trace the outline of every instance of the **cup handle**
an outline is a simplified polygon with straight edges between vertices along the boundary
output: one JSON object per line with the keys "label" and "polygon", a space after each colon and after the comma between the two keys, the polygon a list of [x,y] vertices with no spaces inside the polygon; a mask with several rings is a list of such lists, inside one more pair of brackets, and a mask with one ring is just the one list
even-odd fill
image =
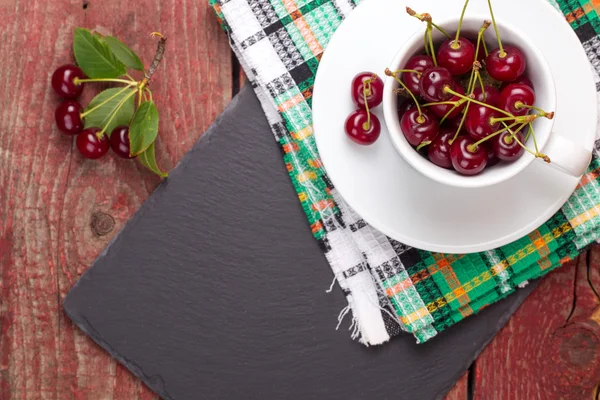
{"label": "cup handle", "polygon": [[592,156],[591,152],[576,144],[559,133],[553,132],[550,137],[548,142],[542,151],[550,158],[551,165],[568,174],[575,177],[581,177],[585,172],[591,161]]}

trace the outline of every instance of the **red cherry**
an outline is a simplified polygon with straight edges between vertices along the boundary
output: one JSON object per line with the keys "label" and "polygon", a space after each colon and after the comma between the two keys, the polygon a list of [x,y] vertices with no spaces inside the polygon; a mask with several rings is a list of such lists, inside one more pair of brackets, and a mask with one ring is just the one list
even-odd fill
{"label": "red cherry", "polygon": [[533,106],[536,98],[535,93],[531,87],[523,84],[510,84],[503,89],[500,93],[498,104],[498,107],[503,110],[516,116],[522,116],[528,114],[530,108],[517,108],[517,103],[520,102],[529,106]]}
{"label": "red cherry", "polygon": [[486,62],[486,68],[491,77],[502,82],[513,81],[522,76],[526,69],[527,64],[525,56],[516,46],[504,45],[505,57],[500,57],[500,48],[496,49],[489,53]]}
{"label": "red cherry", "polygon": [[488,159],[486,167],[491,167],[498,164],[500,161],[501,160],[497,158],[493,151],[490,150],[490,146],[486,146],[486,147],[488,151]]}
{"label": "red cherry", "polygon": [[498,112],[487,107],[474,104],[472,104],[467,114],[465,124],[465,129],[472,138],[476,140],[480,140],[497,131],[500,129],[500,122],[491,123],[491,118],[499,118],[499,114]]}
{"label": "red cherry", "polygon": [[370,115],[370,123],[367,127],[368,115],[366,110],[357,110],[350,114],[345,123],[345,130],[349,138],[356,143],[362,145],[369,145],[374,143],[379,138],[381,130],[380,120],[373,114]]}
{"label": "red cherry", "polygon": [[[490,139],[493,152],[498,159],[510,162],[517,160],[524,154],[524,150],[508,131],[505,131],[495,137]],[[522,144],[523,142],[523,134],[519,132],[515,135]]]}
{"label": "red cherry", "polygon": [[474,89],[473,93],[475,97],[475,100],[488,104],[495,107],[497,106],[499,97],[499,91],[495,87],[488,85],[484,85],[485,93],[482,90],[480,86],[478,86]]}
{"label": "red cherry", "polygon": [[433,140],[431,144],[427,146],[429,159],[434,164],[447,169],[452,169],[452,162],[450,152],[451,145],[450,142],[455,136],[455,130],[445,127],[446,128],[441,128],[439,133]]}
{"label": "red cherry", "polygon": [[[365,81],[371,80],[370,87],[370,93],[367,94],[367,103],[369,108],[373,108],[381,104],[383,97],[383,92],[384,84],[381,78],[380,78],[371,72],[363,72],[356,75],[352,81],[351,92],[352,98],[355,104],[364,109],[365,102],[364,97]],[[374,75],[376,79],[372,79]]]}
{"label": "red cherry", "polygon": [[82,106],[77,102],[72,100],[66,100],[58,106],[55,112],[55,121],[59,130],[68,135],[75,135],[81,132],[84,128],[84,124],[81,118],[81,114],[83,110]]}
{"label": "red cherry", "polygon": [[[404,68],[405,69],[415,70],[421,72],[421,73],[435,66],[433,60],[430,56],[422,55],[417,55],[409,59]],[[421,75],[413,72],[406,72],[402,74],[402,80],[411,92],[415,94],[419,94],[419,84],[421,79]]]}
{"label": "red cherry", "polygon": [[97,128],[90,128],[81,132],[77,137],[76,142],[76,146],[79,151],[85,158],[92,159],[97,159],[105,155],[108,151],[110,147],[109,140],[107,136],[103,134],[102,139],[98,138],[97,134],[101,130]]}
{"label": "red cherry", "polygon": [[487,164],[488,156],[488,151],[485,146],[479,145],[474,151],[470,151],[468,147],[476,142],[468,136],[459,136],[453,143],[450,150],[452,163],[455,170],[461,174],[469,176],[475,175],[483,171]]}
{"label": "red cherry", "polygon": [[471,41],[463,37],[459,37],[458,42],[454,39],[446,39],[441,45],[438,51],[437,61],[440,66],[449,70],[452,75],[462,75],[468,72],[472,69],[475,57],[475,47]]}
{"label": "red cherry", "polygon": [[53,72],[51,83],[54,90],[58,95],[64,98],[72,99],[80,96],[83,90],[83,84],[76,84],[72,81],[76,78],[85,79],[86,77],[83,71],[78,67],[74,65],[64,65],[56,69],[54,73]]}
{"label": "red cherry", "polygon": [[507,86],[511,84],[522,84],[528,86],[535,91],[533,84],[529,78],[525,76],[522,76],[516,80],[512,82],[504,82],[500,88],[500,91],[504,89]]}
{"label": "red cherry", "polygon": [[401,129],[408,142],[413,146],[417,146],[424,142],[433,140],[439,132],[439,123],[436,117],[430,111],[423,109],[420,117],[418,109],[414,108],[406,112],[400,121]]}
{"label": "red cherry", "polygon": [[[436,105],[428,107],[439,117],[443,118],[449,111],[453,109],[454,106],[449,104],[441,104],[440,105]],[[453,118],[459,115],[465,107],[467,103],[463,103],[457,107],[449,114],[448,118]],[[463,96],[465,94],[464,89],[459,85],[455,83],[455,91]],[[447,101],[452,101],[452,102],[461,100],[461,98],[457,96],[453,96]]]}
{"label": "red cherry", "polygon": [[133,158],[130,154],[130,149],[129,126],[119,126],[114,129],[111,134],[110,139],[110,145],[113,151],[120,157],[129,159]]}
{"label": "red cherry", "polygon": [[452,97],[453,95],[444,91],[445,88],[448,87],[453,90],[455,89],[455,82],[451,73],[446,68],[440,67],[434,67],[427,70],[422,74],[419,86],[420,95],[429,102],[436,102],[445,101]]}

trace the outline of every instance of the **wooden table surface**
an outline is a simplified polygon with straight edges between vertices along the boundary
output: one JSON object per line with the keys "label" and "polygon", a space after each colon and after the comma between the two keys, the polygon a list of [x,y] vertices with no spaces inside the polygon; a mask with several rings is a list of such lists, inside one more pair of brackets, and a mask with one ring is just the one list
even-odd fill
{"label": "wooden table surface", "polygon": [[[160,182],[137,163],[109,156],[99,162],[84,160],[74,148],[74,140],[57,132],[52,119],[58,101],[48,83],[54,68],[71,60],[72,28],[82,26],[118,36],[133,47],[149,63],[157,45],[148,35],[158,30],[169,36],[166,58],[154,79],[153,90],[161,117],[158,150],[159,163],[168,169],[177,163],[237,92],[243,79],[223,35],[205,0],[1,0],[0,5],[1,37],[0,102],[0,399],[155,399],[154,394],[71,324],[60,308],[65,294]],[[596,247],[569,265],[550,274],[523,305],[452,390],[447,399],[598,399],[600,376],[600,247]],[[94,90],[86,89],[83,102],[91,100]]]}

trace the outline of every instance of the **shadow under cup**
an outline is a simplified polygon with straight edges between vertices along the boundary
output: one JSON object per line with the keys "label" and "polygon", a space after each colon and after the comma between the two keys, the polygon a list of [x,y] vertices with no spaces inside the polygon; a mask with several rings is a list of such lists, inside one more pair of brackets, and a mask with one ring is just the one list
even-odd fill
{"label": "shadow under cup", "polygon": [[[467,187],[483,187],[499,183],[512,177],[526,168],[536,158],[526,151],[521,158],[511,163],[502,163],[486,168],[480,175],[470,176],[462,176],[455,171],[441,168],[419,154],[406,140],[400,128],[397,110],[398,96],[392,91],[400,86],[392,77],[387,77],[385,82],[384,97],[384,110],[385,122],[395,147],[411,166],[433,180],[452,186]],[[525,74],[531,81],[536,93],[535,106],[549,112],[556,111],[556,90],[553,76],[547,63],[542,54],[525,35],[512,26],[497,21],[499,33],[503,43],[519,47],[526,57],[527,67]],[[402,69],[411,57],[418,54],[424,54],[424,41],[425,23],[423,28],[405,42],[388,68],[392,70]],[[483,23],[490,16],[465,16],[461,30],[461,35],[470,38],[476,46],[477,34]],[[553,128],[553,121],[546,118],[537,118],[533,124],[538,146],[541,152],[548,139]],[[459,20],[455,18],[435,22],[451,35],[455,35]],[[489,51],[496,49],[498,44],[492,24],[486,31],[484,37]],[[447,38],[434,27],[433,38],[435,45],[440,43]],[[530,150],[534,148],[533,141],[530,137],[526,145]]]}

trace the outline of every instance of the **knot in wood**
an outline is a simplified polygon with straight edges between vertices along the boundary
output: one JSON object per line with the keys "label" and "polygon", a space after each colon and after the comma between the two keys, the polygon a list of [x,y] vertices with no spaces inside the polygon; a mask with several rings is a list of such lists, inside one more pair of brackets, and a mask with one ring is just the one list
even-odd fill
{"label": "knot in wood", "polygon": [[114,218],[110,215],[103,212],[97,212],[92,215],[91,228],[95,235],[100,237],[106,235],[112,231],[115,226],[115,222]]}

